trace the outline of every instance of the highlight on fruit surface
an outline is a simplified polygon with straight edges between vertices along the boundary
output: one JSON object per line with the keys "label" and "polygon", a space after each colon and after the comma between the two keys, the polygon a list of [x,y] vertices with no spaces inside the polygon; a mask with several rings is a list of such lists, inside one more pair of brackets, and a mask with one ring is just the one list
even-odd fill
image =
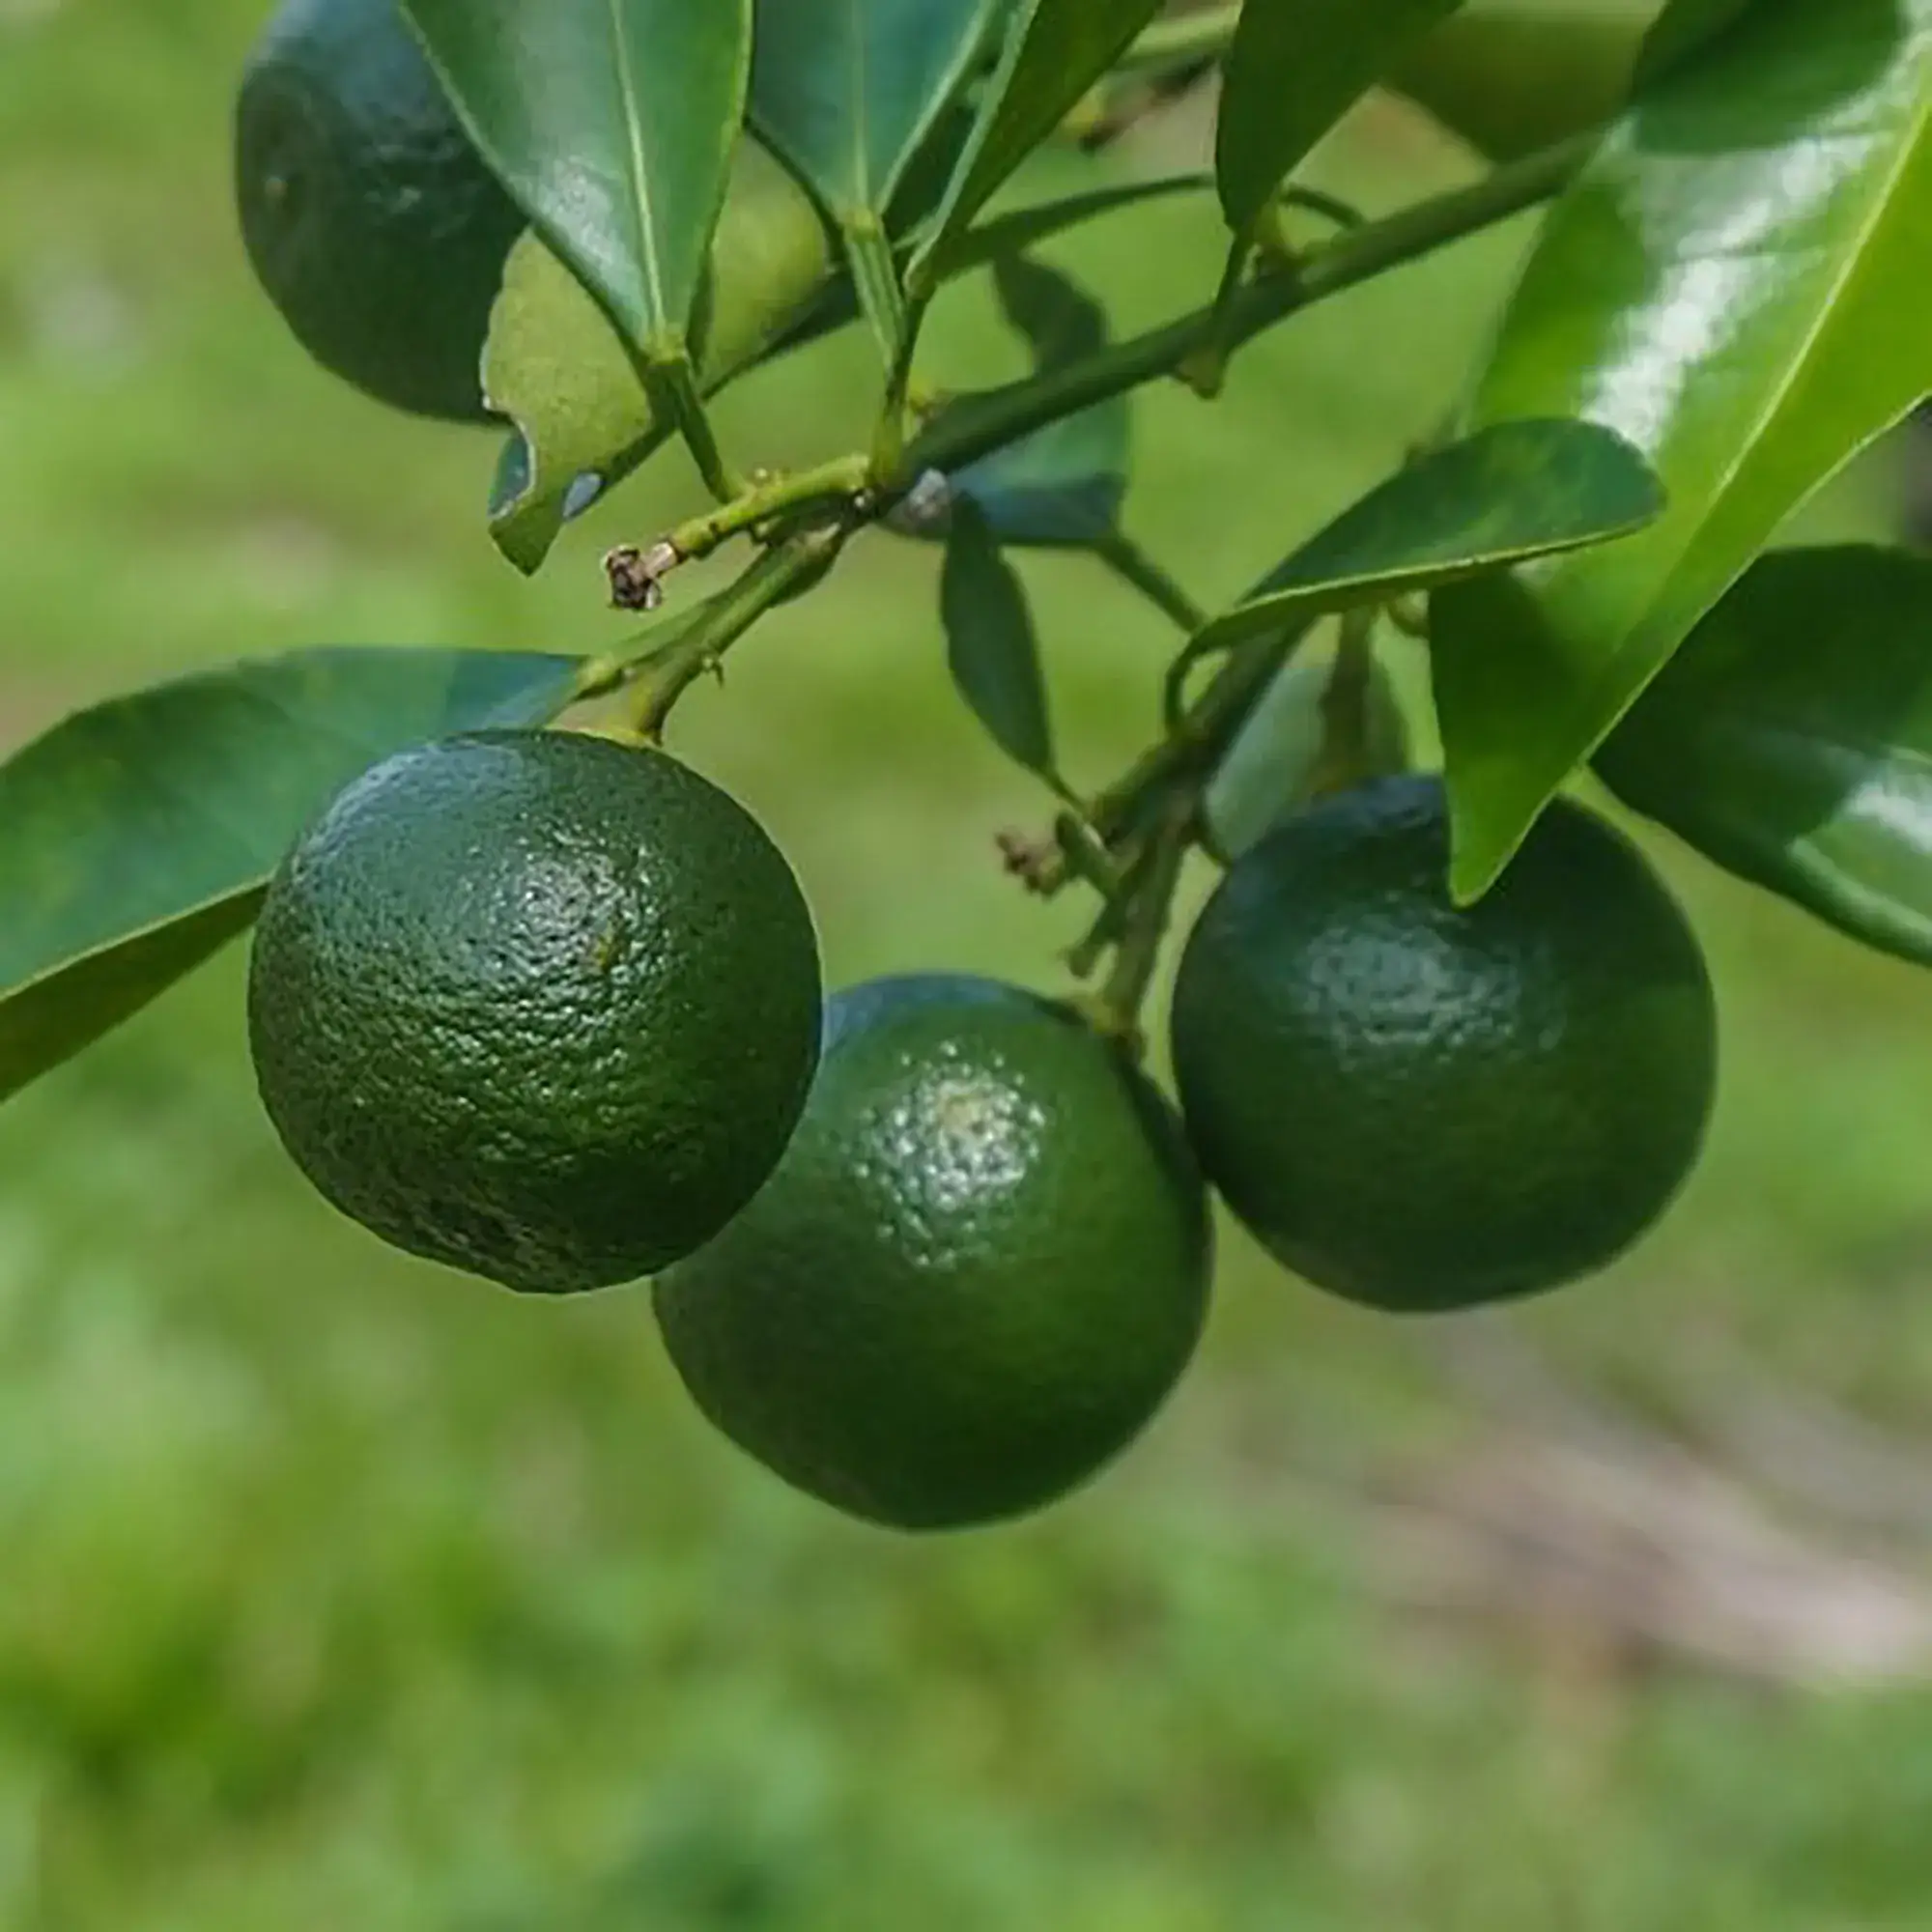
{"label": "highlight on fruit surface", "polygon": [[705,1415],[742,1447],[794,1486],[865,1520],[916,1530],[970,1526],[1032,1511],[1092,1476],[1147,1425],[1190,1361],[1206,1312],[1212,1246],[1205,1191],[1172,1107],[1117,1048],[1065,1009],[997,981],[937,975],[880,980],[838,994],[828,1006],[823,1058],[800,1127],[772,1179],[717,1239],[656,1282],[656,1311],[674,1364]]}
{"label": "highlight on fruit surface", "polygon": [[331,1203],[399,1247],[529,1292],[567,1293],[633,1280],[701,1245],[751,1198],[777,1161],[796,1122],[817,1057],[821,984],[813,924],[790,867],[754,820],[724,793],[664,754],[572,733],[493,731],[452,738],[386,760],[338,795],[293,851],[269,890],[250,964],[250,1037],[262,1097],[290,1153]]}

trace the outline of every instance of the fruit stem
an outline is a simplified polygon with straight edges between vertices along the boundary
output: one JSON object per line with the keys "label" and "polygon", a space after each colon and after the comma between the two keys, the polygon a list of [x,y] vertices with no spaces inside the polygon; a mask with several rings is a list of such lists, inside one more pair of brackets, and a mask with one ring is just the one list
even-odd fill
{"label": "fruit stem", "polygon": [[1163,567],[1122,531],[1115,529],[1094,545],[1094,553],[1114,575],[1172,619],[1184,634],[1193,635],[1209,621],[1208,614]]}
{"label": "fruit stem", "polygon": [[1104,838],[1118,825],[1130,824],[1149,796],[1183,781],[1204,782],[1279,669],[1312,625],[1303,624],[1287,633],[1255,639],[1235,649],[1199,697],[1179,715],[1169,731],[1125,776],[1095,800],[1089,817]]}
{"label": "fruit stem", "polygon": [[1374,670],[1374,635],[1379,612],[1371,605],[1348,611],[1340,619],[1335,661],[1321,705],[1323,742],[1311,790],[1318,798],[1359,784],[1370,771],[1370,693]]}
{"label": "fruit stem", "polygon": [[[1141,831],[1162,799],[1182,798],[1192,813],[1198,811],[1200,795],[1229,745],[1281,668],[1312,626],[1312,621],[1272,637],[1254,639],[1233,650],[1200,697],[1177,720],[1165,737],[1142,755],[1118,781],[1094,797],[1082,816],[1087,832],[1113,855]],[[1027,874],[1029,889],[1044,898],[1054,896],[1079,874],[1063,851],[1050,851]]]}
{"label": "fruit stem", "polygon": [[[1478,183],[1420,201],[1385,218],[1350,230],[1302,257],[1297,268],[1270,270],[1243,283],[1228,306],[1225,340],[1231,352],[1310,306],[1496,224],[1551,198],[1571,183],[1598,142],[1594,129],[1499,168]],[[1182,369],[1199,351],[1217,342],[1217,302],[1161,327],[1025,381],[962,398],[937,417],[909,446],[888,491],[898,495],[929,468],[951,473],[1072,414]]]}
{"label": "fruit stem", "polygon": [[657,743],[677,701],[698,677],[720,670],[726,651],[773,608],[830,568],[855,527],[848,520],[804,529],[765,549],[741,577],[639,668],[631,709],[631,728],[642,741]]}
{"label": "fruit stem", "polygon": [[1184,860],[1193,843],[1199,820],[1199,796],[1189,791],[1170,799],[1165,815],[1125,907],[1113,967],[1092,1013],[1102,1030],[1137,1056],[1145,1048],[1139,1018],[1157,970],[1161,950],[1168,932]]}

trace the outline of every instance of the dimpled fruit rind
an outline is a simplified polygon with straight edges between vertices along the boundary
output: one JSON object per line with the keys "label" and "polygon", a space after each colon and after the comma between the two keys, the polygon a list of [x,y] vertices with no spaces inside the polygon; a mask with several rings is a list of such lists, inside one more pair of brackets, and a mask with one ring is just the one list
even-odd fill
{"label": "dimpled fruit rind", "polygon": [[1711,987],[1696,938],[1641,854],[1606,822],[1564,800],[1550,808],[1500,882],[1475,906],[1458,910],[1447,896],[1448,824],[1439,781],[1409,777],[1379,781],[1328,801],[1276,830],[1231,869],[1191,934],[1178,977],[1173,1015],[1174,1061],[1187,1130],[1210,1179],[1236,1215],[1283,1264],[1333,1293],[1384,1309],[1427,1313],[1539,1293],[1604,1266],[1653,1225],[1696,1161],[1714,1096],[1717,1031]]}
{"label": "dimpled fruit rind", "polygon": [[828,1009],[824,1057],[800,1128],[772,1180],[718,1239],[657,1281],[656,1307],[670,1355],[699,1406],[730,1438],[798,1488],[861,1518],[905,1529],[979,1524],[1037,1508],[1091,1476],[1147,1424],[1189,1362],[1204,1320],[1212,1256],[1205,1191],[1172,1108],[1116,1048],[1066,1010],[1014,988],[969,977],[923,976],[877,980],[837,996]]}
{"label": "dimpled fruit rind", "polygon": [[339,794],[286,860],[271,885],[256,935],[248,992],[251,1041],[263,1101],[290,1152],[327,1200],[399,1247],[526,1291],[567,1293],[635,1279],[701,1245],[751,1197],[772,1170],[798,1118],[817,1057],[821,986],[813,923],[789,866],[755,821],[724,793],[666,755],[578,734],[502,731],[456,737],[384,761]]}
{"label": "dimpled fruit rind", "polygon": [[523,216],[474,149],[394,0],[287,0],[258,43],[242,77],[236,109],[234,176],[243,240],[259,279],[298,339],[323,366],[394,408],[460,422],[487,420],[479,370],[492,307]]}

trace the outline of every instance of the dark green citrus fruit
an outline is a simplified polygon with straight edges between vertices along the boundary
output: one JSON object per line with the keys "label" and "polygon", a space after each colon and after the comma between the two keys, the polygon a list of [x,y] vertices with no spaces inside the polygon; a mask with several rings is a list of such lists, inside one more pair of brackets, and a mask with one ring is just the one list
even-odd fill
{"label": "dark green citrus fruit", "polygon": [[1172,1108],[1119,1052],[1070,1012],[1010,987],[972,978],[930,976],[882,980],[837,996],[828,1009],[823,1058],[799,1129],[771,1181],[712,1244],[658,1279],[655,1303],[671,1357],[701,1408],[729,1437],[797,1487],[862,1518],[904,1528],[958,1527],[1009,1517],[1045,1503],[1091,1475],[1148,1423],[1194,1351],[1204,1315],[1212,1249],[1204,1189]]}
{"label": "dark green citrus fruit", "polygon": [[1188,1131],[1208,1175],[1236,1213],[1280,1261],[1320,1287],[1392,1311],[1448,1310],[1544,1291],[1607,1264],[1655,1222],[1695,1162],[1712,1102],[1716,1063],[1715,1006],[1700,949],[1676,905],[1636,850],[1604,821],[1564,801],[1549,810],[1499,884],[1473,908],[1456,909],[1447,896],[1448,817],[1439,781],[1392,778],[1333,799],[1279,828],[1234,866],[1190,937],[1178,979],[1173,1018],[1174,1058]]}
{"label": "dark green citrus fruit", "polygon": [[758,825],[725,794],[665,755],[576,734],[500,731],[459,737],[387,759],[341,793],[293,851],[271,884],[255,941],[249,990],[250,1037],[264,1101],[290,1152],[330,1202],[398,1246],[526,1291],[571,1292],[638,1278],[707,1241],[768,1178],[798,1119],[817,1057],[821,989],[814,927],[791,870]]}
{"label": "dark green citrus fruit", "polygon": [[522,216],[471,145],[393,0],[287,0],[250,57],[235,118],[237,195],[244,242],[259,278],[298,338],[324,366],[381,400],[409,412],[458,420],[486,420],[478,372],[490,313]]}

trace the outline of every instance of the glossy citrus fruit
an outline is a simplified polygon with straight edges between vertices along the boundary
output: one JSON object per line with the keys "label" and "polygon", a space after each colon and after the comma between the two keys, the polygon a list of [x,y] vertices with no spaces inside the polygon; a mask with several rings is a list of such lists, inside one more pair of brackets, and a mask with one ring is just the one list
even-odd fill
{"label": "glossy citrus fruit", "polygon": [[828,1009],[823,1058],[802,1123],[771,1181],[715,1241],[656,1282],[656,1306],[672,1359],[702,1409],[728,1436],[794,1485],[859,1517],[906,1528],[963,1527],[1043,1505],[1092,1474],[1146,1425],[1190,1360],[1204,1317],[1212,1247],[1204,1189],[1171,1107],[1119,1051],[1066,1010],[1013,988],[971,978],[934,976],[881,980],[837,996]]}
{"label": "glossy citrus fruit", "polygon": [[1449,827],[1439,781],[1389,779],[1335,798],[1278,828],[1231,869],[1191,936],[1179,973],[1173,1015],[1174,1060],[1188,1130],[1208,1176],[1245,1225],[1291,1269],[1346,1297],[1399,1312],[1451,1309],[1536,1293],[1605,1265],[1653,1224],[1695,1162],[1712,1102],[1717,1056],[1713,998],[1701,952],[1678,907],[1633,845],[1601,819],[1565,801],[1550,809],[1498,885],[1475,906],[1459,910],[1445,893]]}
{"label": "glossy citrus fruit", "polygon": [[486,420],[478,371],[491,310],[522,217],[465,134],[435,73],[404,23],[395,0],[288,0],[262,37],[243,74],[236,115],[236,187],[243,238],[257,275],[298,338],[323,365],[374,396],[408,412],[459,420]]}
{"label": "glossy citrus fruit", "polygon": [[572,733],[487,732],[448,740],[385,760],[340,794],[292,852],[271,884],[255,941],[249,990],[250,1036],[263,1099],[291,1154],[330,1202],[398,1246],[526,1291],[570,1292],[637,1278],[699,1246],[750,1199],[771,1172],[798,1119],[817,1060],[821,987],[813,924],[791,870],[760,827],[728,796],[666,755]]}

